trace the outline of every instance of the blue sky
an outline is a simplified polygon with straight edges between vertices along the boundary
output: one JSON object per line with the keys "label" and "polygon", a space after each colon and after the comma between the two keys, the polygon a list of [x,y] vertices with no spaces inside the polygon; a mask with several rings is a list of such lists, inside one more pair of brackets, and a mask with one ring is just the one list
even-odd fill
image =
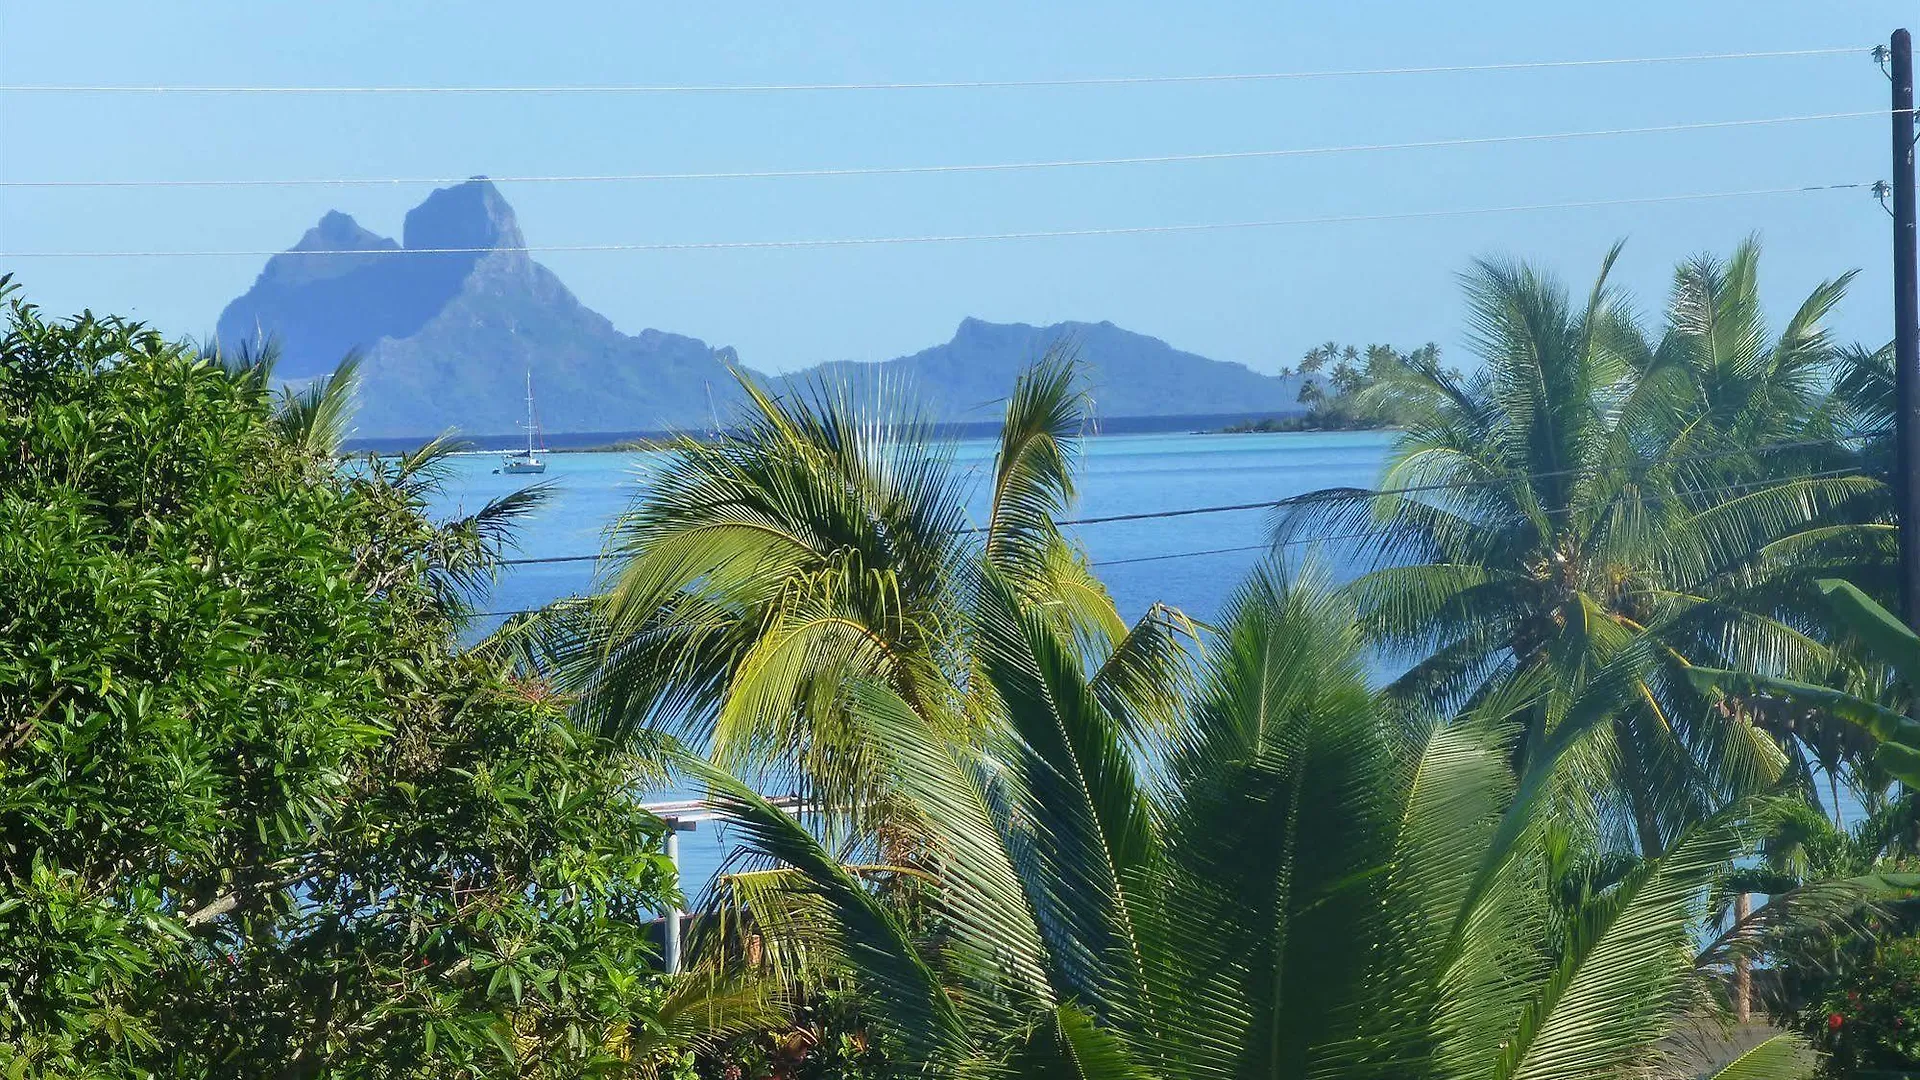
{"label": "blue sky", "polygon": [[[1625,68],[1382,77],[1304,82],[710,96],[0,96],[0,179],[37,180],[668,172],[937,164],[1210,152],[1533,133],[1884,108],[1886,82],[1862,54]],[[1873,45],[1913,10],[1891,3],[1134,3],[849,4],[64,2],[0,4],[0,83],[501,84],[857,82],[1310,70]],[[541,256],[585,301],[631,333],[649,325],[736,346],[749,365],[775,371],[830,359],[881,359],[945,340],[963,315],[1005,321],[1110,320],[1195,351],[1271,371],[1319,340],[1460,343],[1459,273],[1475,255],[1521,255],[1584,287],[1610,241],[1628,239],[1621,277],[1643,308],[1657,306],[1674,261],[1760,232],[1775,318],[1822,277],[1863,269],[1836,328],[1875,344],[1888,337],[1887,217],[1863,191],[1712,202],[1233,232],[825,250],[557,254]],[[1888,175],[1886,122],[1875,117],[1765,128],[1301,158],[1009,173],[587,185],[503,185],[531,244],[632,243],[995,232],[1397,212],[1875,180]],[[281,248],[333,208],[388,236],[428,188],[0,190],[0,250]],[[260,259],[1,260],[46,308],[131,313],[175,333],[202,333],[259,271]]]}

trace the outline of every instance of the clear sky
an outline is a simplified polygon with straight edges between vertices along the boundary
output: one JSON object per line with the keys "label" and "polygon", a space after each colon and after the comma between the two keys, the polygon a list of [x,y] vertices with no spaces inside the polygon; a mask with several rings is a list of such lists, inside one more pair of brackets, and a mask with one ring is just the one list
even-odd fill
{"label": "clear sky", "polygon": [[[1891,2],[1339,3],[601,3],[0,0],[0,82],[150,84],[672,84],[911,81],[1311,70],[1860,46],[1858,55],[1618,68],[1396,76],[1297,82],[691,96],[174,96],[0,95],[0,180],[158,179],[668,172],[941,164],[1213,152],[1548,132],[1885,108],[1886,81],[1863,52],[1915,11]],[[1622,278],[1643,308],[1657,305],[1674,261],[1761,233],[1767,294],[1777,314],[1823,277],[1863,269],[1837,329],[1876,344],[1888,337],[1888,218],[1863,191],[1710,202],[1231,232],[836,249],[540,255],[585,301],[631,333],[649,325],[736,346],[748,365],[775,371],[829,359],[880,359],[946,340],[963,315],[1002,321],[1108,320],[1205,354],[1271,371],[1319,340],[1459,343],[1462,323],[1457,274],[1475,255],[1522,255],[1583,289],[1610,241],[1628,238]],[[1011,173],[561,185],[503,184],[530,244],[748,240],[1044,230],[1395,212],[1863,181],[1888,175],[1887,124],[1873,117],[1745,129],[1331,156]],[[281,248],[334,208],[389,236],[426,187],[0,190],[0,251]],[[202,333],[259,272],[261,259],[1,260],[48,309],[130,312],[175,333]]]}

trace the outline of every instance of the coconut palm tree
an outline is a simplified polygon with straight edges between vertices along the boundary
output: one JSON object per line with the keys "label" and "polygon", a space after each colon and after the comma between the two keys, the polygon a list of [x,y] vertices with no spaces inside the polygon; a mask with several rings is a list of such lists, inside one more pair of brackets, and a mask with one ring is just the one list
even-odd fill
{"label": "coconut palm tree", "polygon": [[[1549,794],[1563,752],[1604,716],[1575,710],[1521,775],[1511,771],[1507,729],[1525,701],[1494,697],[1463,721],[1408,730],[1371,693],[1352,611],[1328,589],[1261,571],[1234,601],[1190,715],[1156,784],[1126,750],[1127,721],[1100,699],[1072,645],[999,574],[986,571],[969,599],[983,675],[993,690],[987,738],[969,745],[930,736],[941,722],[879,679],[853,686],[849,714],[892,786],[932,827],[921,910],[911,920],[797,819],[697,756],[682,761],[778,876],[760,895],[758,932],[841,964],[867,992],[866,1011],[896,1056],[935,1075],[1105,1078],[1476,1077],[1609,1077],[1662,1064],[1662,1043],[1703,1000],[1689,932],[1710,912],[1710,885],[1742,844],[1742,810],[1726,812],[1681,833],[1661,856],[1634,862],[1570,906],[1550,869],[1567,831]],[[1805,1049],[1785,1037],[1742,1058],[1732,1076],[1805,1075]]]}
{"label": "coconut palm tree", "polygon": [[1678,673],[1689,663],[1758,664],[1805,671],[1834,661],[1808,627],[1811,581],[1797,569],[1809,546],[1860,526],[1881,488],[1837,435],[1840,414],[1821,395],[1837,351],[1818,323],[1845,289],[1846,277],[1819,286],[1775,339],[1764,334],[1757,297],[1757,248],[1749,242],[1726,265],[1704,258],[1680,267],[1661,340],[1649,344],[1608,280],[1618,246],[1580,304],[1546,275],[1519,263],[1483,261],[1466,277],[1475,346],[1485,366],[1465,376],[1414,353],[1375,385],[1410,422],[1376,490],[1331,490],[1300,497],[1280,521],[1282,537],[1378,529],[1369,567],[1349,588],[1369,636],[1409,664],[1391,687],[1400,700],[1443,713],[1525,680],[1541,680],[1547,691],[1514,742],[1517,762],[1529,758],[1577,703],[1601,695],[1611,724],[1593,750],[1591,774],[1610,819],[1651,855],[1724,802],[1777,781],[1787,764],[1781,750],[1738,709],[1709,713]]}
{"label": "coconut palm tree", "polygon": [[[747,409],[721,438],[677,440],[652,470],[641,495],[614,528],[609,554],[616,567],[605,590],[509,626],[491,644],[579,695],[579,708],[608,735],[634,742],[669,735],[755,782],[802,792],[852,818],[885,813],[891,804],[868,746],[848,717],[850,685],[876,681],[933,721],[938,737],[965,743],[977,737],[983,708],[965,596],[989,567],[1078,645],[1096,689],[1164,730],[1176,699],[1152,673],[1184,671],[1183,637],[1193,630],[1175,611],[1157,608],[1130,628],[1078,549],[1054,524],[1072,504],[1079,435],[1091,422],[1078,366],[1066,351],[1054,350],[1021,375],[1009,400],[991,473],[978,484],[952,461],[951,443],[886,387],[866,402],[843,385],[811,383],[782,396],[742,375]],[[983,485],[984,518],[974,520],[968,498]]]}

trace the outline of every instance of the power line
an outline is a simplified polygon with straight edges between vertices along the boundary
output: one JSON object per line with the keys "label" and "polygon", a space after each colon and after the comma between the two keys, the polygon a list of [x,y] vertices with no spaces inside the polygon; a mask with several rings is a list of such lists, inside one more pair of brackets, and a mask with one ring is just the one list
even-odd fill
{"label": "power line", "polygon": [[681,181],[715,181],[1002,172],[1265,159],[1512,144],[1759,127],[1821,121],[1868,118],[1886,119],[1888,110],[1855,111],[1511,135],[1464,137],[1369,144],[1344,144],[1311,147],[1014,162],[661,173],[411,177],[110,180],[0,180],[0,188],[29,189],[112,188],[195,188],[392,186],[456,184],[481,179],[498,183],[561,184]]}
{"label": "power line", "polygon": [[383,94],[753,94],[757,93],[1090,87],[1129,85],[1236,83],[1612,67],[1867,54],[1867,46],[1846,46],[1797,49],[1611,58],[1269,72],[1168,75],[1134,75],[1011,79],[845,83],[790,83],[678,85],[361,85],[357,86],[29,84],[0,85],[0,93],[43,94],[197,94],[338,95]]}
{"label": "power line", "polygon": [[[1338,534],[1294,538],[1263,544],[1194,550],[1090,561],[1089,565],[1094,568],[1258,551],[1268,551],[1291,547],[1384,536],[1395,530],[1390,526]],[[1688,493],[1693,496],[1734,494],[1785,482],[1863,477],[1871,475],[1855,468],[1837,468],[1791,477],[1776,477],[1719,486]],[[1247,504],[1058,522],[1058,526],[1260,508],[1294,504],[1299,500],[1281,500],[1276,502]],[[1436,489],[1481,486],[1483,481],[1372,491],[1371,496],[1392,495]],[[584,561],[602,558],[598,556],[567,556],[561,557],[501,560],[505,564]],[[538,613],[543,607],[472,613],[471,618],[503,618]],[[1756,449],[1781,449],[1798,446],[1832,445],[1840,440],[1820,440],[1803,443],[1781,444]],[[1656,496],[1641,501],[1646,505],[1660,505],[1674,500],[1670,497]],[[1510,480],[1552,475],[1556,473],[1542,473],[1506,478]],[[586,597],[572,596],[555,600],[580,600]],[[961,532],[978,532],[972,528]]]}
{"label": "power line", "polygon": [[[1196,557],[1266,550],[1270,550],[1274,545],[1268,544],[1260,544],[1142,556],[1090,561],[1090,566],[1099,567],[1134,564]],[[1340,539],[1343,537],[1327,537],[1326,540]]]}
{"label": "power line", "polygon": [[576,555],[564,556],[508,558],[497,560],[501,565],[519,565],[553,563],[562,563],[596,561],[605,556],[595,554],[593,555]]}
{"label": "power line", "polygon": [[[1371,529],[1357,532],[1288,540],[1272,543],[1186,551],[1090,561],[1092,567],[1104,567],[1257,551],[1265,551],[1294,546],[1384,535],[1388,529]],[[471,618],[501,618],[537,613],[545,608],[530,608],[472,613]],[[566,600],[587,599],[578,595],[555,599],[554,604]],[[546,560],[501,560],[505,562]],[[566,557],[572,559],[583,557]]]}
{"label": "power line", "polygon": [[[1089,517],[1056,522],[1057,526],[1079,526],[1252,510],[1288,508],[1349,499],[1387,497],[1501,486],[1544,479],[1591,474],[1599,467],[1578,466],[1566,468],[1471,480],[1439,481],[1431,483],[1368,491],[1362,490],[1325,489],[1279,500]],[[1661,464],[1683,464],[1720,460],[1752,454],[1843,444],[1848,439],[1803,440],[1696,455],[1684,455],[1663,460]],[[964,533],[985,532],[985,528],[973,527],[960,531]],[[1719,489],[1708,488],[1698,494],[1710,494]]]}
{"label": "power line", "polygon": [[1510,213],[1678,203],[1872,188],[1870,181],[1666,195],[1523,204],[1444,210],[1393,212],[1227,222],[965,234],[749,241],[719,241],[607,244],[537,245],[509,248],[485,247],[383,248],[302,251],[263,249],[197,250],[53,251],[0,252],[0,258],[27,259],[272,257],[277,256],[378,256],[484,254],[500,251],[527,253],[572,253],[817,248],[936,244],[1204,232],[1483,216]]}
{"label": "power line", "polygon": [[[1096,568],[1259,551],[1269,551],[1292,547],[1384,536],[1394,531],[1390,526],[1338,534],[1295,538],[1260,544],[1195,550],[1090,561],[1089,566]],[[1792,477],[1777,477],[1704,489],[1688,494],[1695,495],[1735,494],[1785,482],[1863,477],[1871,475],[1858,469],[1838,468]],[[1148,517],[1279,506],[1289,500],[1278,503],[1251,504],[1144,515]],[[474,613],[471,618],[502,618],[538,613],[543,607]],[[597,559],[601,556],[571,556],[546,559],[500,560],[505,563],[560,562]],[[1672,501],[1670,497],[1655,496],[1641,501],[1646,505],[1659,505]],[[1089,521],[1055,523],[1060,526],[1093,523]],[[1402,488],[1372,494],[1400,494]],[[554,601],[585,599],[577,595]],[[1100,520],[1134,520],[1138,517],[1126,518]],[[1434,485],[1463,487],[1472,485]]]}
{"label": "power line", "polygon": [[[1581,466],[1480,479],[1447,481],[1385,489],[1325,489],[1283,499],[1076,518],[1053,522],[1058,528],[1296,507],[1324,502],[1410,495],[1444,491],[1466,490],[1593,473],[1597,467]],[[1670,465],[1709,462],[1755,454],[1841,445],[1860,437],[1856,435],[1822,439],[1788,441],[1724,451],[1665,458],[1660,464]],[[1774,478],[1730,486],[1712,487],[1689,493],[1696,496],[1721,493],[1790,480],[1825,479],[1854,470],[1831,470],[1796,477]],[[597,561],[611,556],[595,554],[500,559],[501,565],[519,565]],[[1241,549],[1228,548],[1092,564],[1099,565],[1224,553]],[[955,530],[955,535],[978,535],[988,531],[985,526],[971,526]],[[1289,541],[1277,546],[1353,537],[1335,536]],[[1650,504],[1666,500],[1657,498],[1644,500]]]}

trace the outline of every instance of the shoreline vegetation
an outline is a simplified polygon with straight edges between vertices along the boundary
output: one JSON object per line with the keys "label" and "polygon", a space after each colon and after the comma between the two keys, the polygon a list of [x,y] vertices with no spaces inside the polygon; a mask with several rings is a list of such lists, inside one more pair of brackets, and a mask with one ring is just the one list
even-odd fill
{"label": "shoreline vegetation", "polygon": [[[1166,435],[1199,435],[1249,433],[1305,433],[1335,431],[1400,431],[1403,425],[1383,421],[1331,418],[1316,419],[1308,412],[1279,417],[1258,417],[1219,427],[1184,431],[1172,430],[1146,433]],[[540,452],[548,456],[617,453],[668,452],[688,442],[705,445],[721,441],[728,433],[687,433],[679,436],[666,435],[629,438],[583,446],[549,447]],[[379,459],[404,457],[409,451],[394,449],[360,449],[342,451],[343,459],[362,459],[370,456]],[[473,447],[457,450],[456,454],[481,456],[510,453],[512,448]],[[1138,432],[1095,430],[1084,432],[1082,438],[1143,434]],[[973,437],[990,440],[991,434]]]}
{"label": "shoreline vegetation", "polygon": [[683,436],[642,437],[618,440],[613,442],[582,447],[552,448],[545,452],[552,455],[563,454],[616,453],[656,452],[673,449],[687,439],[703,443],[717,441],[721,436],[710,434],[690,434]]}
{"label": "shoreline vegetation", "polygon": [[1328,341],[1307,351],[1297,368],[1283,367],[1281,378],[1301,377],[1302,381],[1297,400],[1306,410],[1298,414],[1244,421],[1200,433],[1220,434],[1403,430],[1409,426],[1411,404],[1403,392],[1410,377],[1426,371],[1443,372],[1448,378],[1459,379],[1459,371],[1442,371],[1438,345],[1431,342],[1405,353],[1385,344],[1370,344],[1363,349]]}
{"label": "shoreline vegetation", "polygon": [[1341,432],[1393,431],[1405,430],[1405,426],[1380,419],[1317,420],[1308,414],[1290,417],[1252,420],[1194,433],[1207,435],[1224,434],[1263,434]]}
{"label": "shoreline vegetation", "polygon": [[[1306,407],[1298,405],[1276,412],[1244,411],[1195,414],[1101,414],[1090,408],[1080,438],[1132,435],[1193,434],[1232,424],[1282,419],[1306,413]],[[726,435],[742,435],[738,427],[721,431],[709,426],[682,430],[547,431],[549,443],[540,449],[543,454],[592,452],[653,451],[669,449],[688,439],[697,443],[712,442]],[[939,441],[993,441],[1001,436],[1001,420],[949,419],[914,424],[923,436]],[[463,453],[503,453],[523,448],[525,434],[473,433],[460,429],[440,436],[462,444]],[[341,445],[353,456],[411,454],[431,440],[429,435],[406,438],[344,438]]]}

